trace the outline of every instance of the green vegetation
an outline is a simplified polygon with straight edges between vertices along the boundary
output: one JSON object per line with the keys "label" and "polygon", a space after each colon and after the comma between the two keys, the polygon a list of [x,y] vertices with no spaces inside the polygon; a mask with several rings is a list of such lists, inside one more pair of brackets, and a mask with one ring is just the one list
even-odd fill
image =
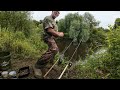
{"label": "green vegetation", "polygon": [[117,18],[115,21],[114,27],[115,29],[119,27],[120,25],[120,18]]}
{"label": "green vegetation", "polygon": [[120,57],[119,53],[120,49],[120,28],[113,29],[113,27],[110,27],[109,32],[108,31],[106,39],[107,45],[107,47],[99,49],[100,50],[95,52],[91,55],[87,56],[85,60],[84,61],[82,60],[79,61],[79,65],[78,63],[71,71],[75,71],[74,70],[78,73],[72,76],[76,78],[98,79],[119,79],[120,77]]}
{"label": "green vegetation", "polygon": [[64,19],[59,20],[58,24],[59,28],[59,30],[64,32],[65,34],[65,38],[75,39],[73,40],[76,42],[78,42],[82,40],[82,42],[87,42],[92,45],[95,46],[97,46],[99,44],[104,44],[105,42],[104,43],[105,39],[105,35],[104,31],[105,32],[104,28],[100,27],[98,27],[100,22],[95,20],[94,16],[87,12],[82,15],[80,15],[77,13],[73,14],[71,13],[67,15],[66,15]]}
{"label": "green vegetation", "polygon": [[[78,42],[82,40],[82,42],[87,43],[89,46],[89,50],[90,54],[86,56],[85,60],[81,60],[81,58],[73,68],[69,69],[71,73],[74,72],[69,78],[77,78],[104,79],[119,79],[120,77],[120,52],[119,54],[120,48],[120,29],[119,24],[120,20],[118,17],[115,21],[115,22],[114,26],[109,26],[109,29],[105,29],[101,27],[98,26],[100,22],[95,20],[94,16],[87,12],[82,15],[80,15],[77,13],[73,14],[71,13],[65,16],[65,18],[58,21],[59,31],[61,31],[65,33],[65,37],[63,38],[70,39],[74,39],[74,42]],[[42,25],[42,21],[39,22],[31,19],[31,13],[27,11],[0,11],[0,51],[10,51],[12,54],[13,58],[21,59],[22,58],[36,58],[40,57],[42,53],[43,53],[48,49],[47,45],[43,42],[42,37],[43,32]],[[64,67],[67,61],[65,57],[62,64]],[[56,55],[56,60],[58,59],[59,55]],[[67,75],[67,79],[68,77],[70,75]]]}
{"label": "green vegetation", "polygon": [[42,32],[43,31],[42,28],[42,24],[37,24],[40,22],[35,23],[35,19],[34,22],[30,17],[30,12],[16,11],[1,11],[0,14],[0,43],[1,41],[0,46],[0,50],[5,51],[10,51],[14,57],[19,58],[34,58],[39,56],[47,49],[47,45],[43,42],[41,38]]}

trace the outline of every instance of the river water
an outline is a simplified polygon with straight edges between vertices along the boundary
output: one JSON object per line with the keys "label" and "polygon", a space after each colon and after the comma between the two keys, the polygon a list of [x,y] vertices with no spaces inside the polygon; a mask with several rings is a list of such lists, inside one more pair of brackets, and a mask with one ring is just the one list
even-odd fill
{"label": "river water", "polygon": [[[80,58],[83,59],[85,58],[86,54],[88,54],[88,44],[84,43],[81,43],[74,56],[72,60],[73,61],[79,60]],[[56,42],[59,48],[59,51],[62,52],[65,48],[66,47],[70,44],[72,40],[69,40],[63,39],[61,40],[56,40]],[[72,43],[72,44],[69,48],[64,55],[66,56],[64,57],[68,57],[70,59],[75,50],[76,46],[77,48],[78,43]]]}

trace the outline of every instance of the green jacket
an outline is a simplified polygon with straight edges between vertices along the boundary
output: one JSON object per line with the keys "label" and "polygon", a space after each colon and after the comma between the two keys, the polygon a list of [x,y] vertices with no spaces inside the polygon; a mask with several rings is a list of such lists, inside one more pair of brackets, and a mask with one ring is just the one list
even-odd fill
{"label": "green jacket", "polygon": [[51,17],[53,16],[46,16],[43,21],[43,28],[45,33],[44,34],[48,36],[53,36],[47,32],[47,29],[51,27],[52,28],[56,31],[58,31],[58,27],[55,20]]}

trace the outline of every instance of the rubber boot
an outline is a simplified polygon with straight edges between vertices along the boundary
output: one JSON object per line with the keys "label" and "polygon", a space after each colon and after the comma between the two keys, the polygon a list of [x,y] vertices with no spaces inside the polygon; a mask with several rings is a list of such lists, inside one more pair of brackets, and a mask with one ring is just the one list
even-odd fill
{"label": "rubber boot", "polygon": [[34,77],[38,79],[43,79],[42,73],[41,69],[39,69],[34,66],[33,67]]}

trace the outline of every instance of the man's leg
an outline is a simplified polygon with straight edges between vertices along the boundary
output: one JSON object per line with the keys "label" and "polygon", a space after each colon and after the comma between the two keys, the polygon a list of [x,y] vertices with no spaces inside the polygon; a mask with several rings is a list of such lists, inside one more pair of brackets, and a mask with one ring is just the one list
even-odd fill
{"label": "man's leg", "polygon": [[53,57],[50,62],[51,63],[55,62],[54,61],[54,59],[56,55],[59,51],[59,49],[54,39],[51,41],[51,45],[50,52],[51,50],[53,54],[52,57]]}
{"label": "man's leg", "polygon": [[40,59],[39,58],[36,64],[36,68],[40,68],[40,69],[44,67],[47,63],[55,61],[54,60],[54,58],[57,53],[59,50],[55,41],[53,38],[49,38],[47,39],[47,43],[49,47],[49,48],[46,52],[46,53],[42,55]]}
{"label": "man's leg", "polygon": [[43,74],[41,70],[45,67],[52,57],[53,56],[51,52],[49,51],[46,52],[46,53],[42,55],[40,59],[39,58],[35,65],[33,69],[34,69],[34,73],[36,78],[42,78],[43,76]]}
{"label": "man's leg", "polygon": [[40,59],[39,58],[35,65],[35,68],[39,70],[40,69],[44,68],[48,63],[49,62],[53,63],[55,55],[57,54],[58,50],[57,44],[56,43],[54,39],[53,38],[49,38],[46,40],[49,47],[49,48],[46,52],[46,53],[42,55]]}

